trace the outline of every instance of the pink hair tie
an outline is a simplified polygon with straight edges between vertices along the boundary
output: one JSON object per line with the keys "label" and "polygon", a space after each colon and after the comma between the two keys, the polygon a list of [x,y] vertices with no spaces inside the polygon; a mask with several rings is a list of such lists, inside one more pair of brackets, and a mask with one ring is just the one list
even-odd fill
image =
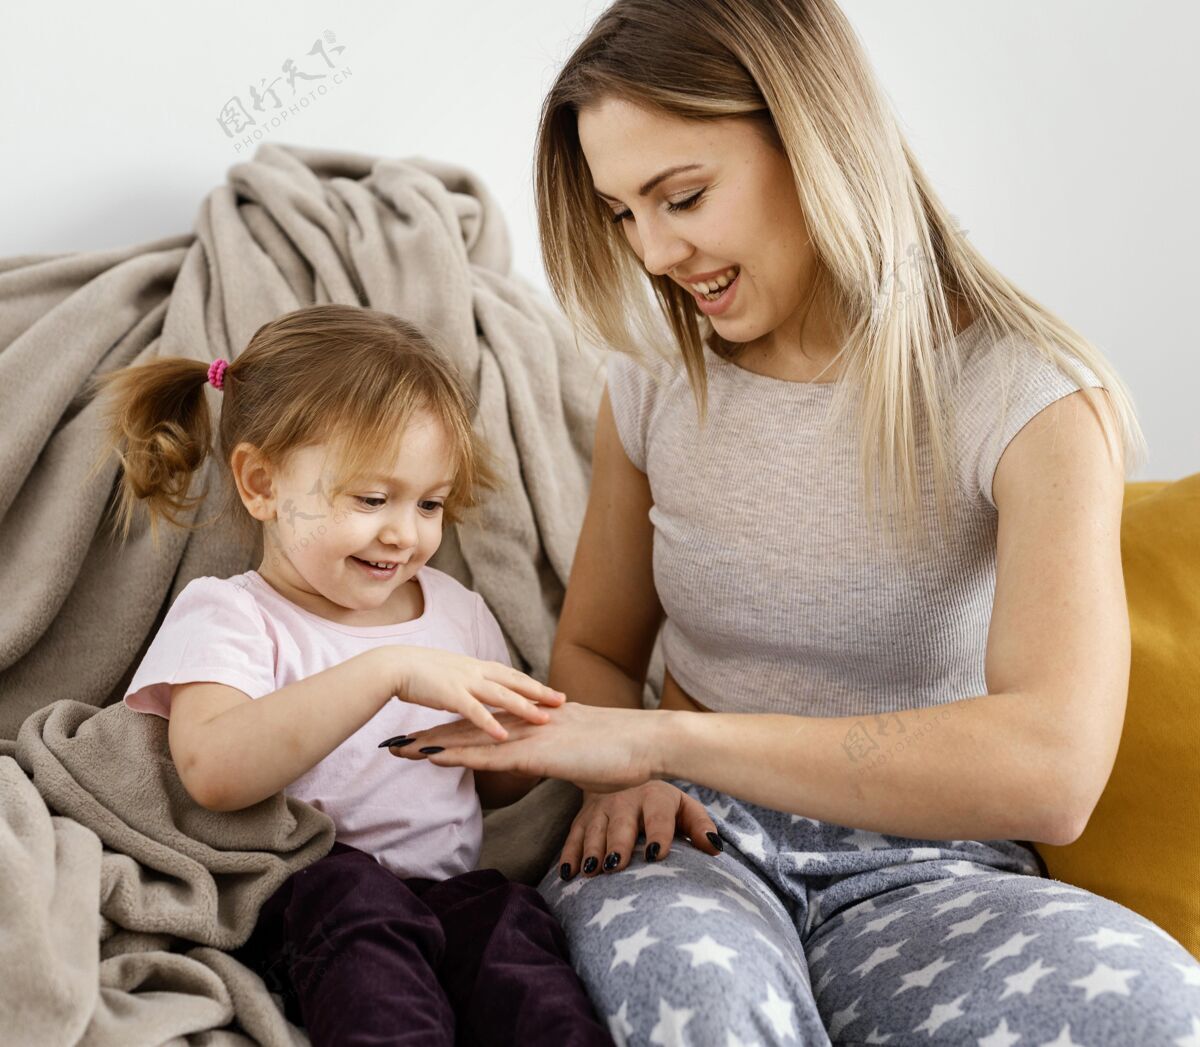
{"label": "pink hair tie", "polygon": [[219,358],[209,365],[208,374],[208,382],[220,391],[223,387],[223,380],[225,371],[229,365],[229,361],[222,358]]}

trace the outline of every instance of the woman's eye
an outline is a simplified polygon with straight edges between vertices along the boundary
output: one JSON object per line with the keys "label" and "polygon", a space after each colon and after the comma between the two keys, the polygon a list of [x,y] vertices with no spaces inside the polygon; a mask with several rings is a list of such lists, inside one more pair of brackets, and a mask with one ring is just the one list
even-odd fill
{"label": "woman's eye", "polygon": [[[677,203],[668,204],[668,211],[673,213],[690,209],[696,205],[704,194],[704,189],[692,196]],[[632,213],[628,210],[624,210],[613,215],[612,220],[615,225],[627,219],[632,219]]]}

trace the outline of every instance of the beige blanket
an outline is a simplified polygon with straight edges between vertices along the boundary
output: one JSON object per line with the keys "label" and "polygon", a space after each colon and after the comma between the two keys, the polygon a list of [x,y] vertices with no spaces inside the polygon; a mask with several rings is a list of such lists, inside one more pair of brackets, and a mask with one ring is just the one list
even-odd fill
{"label": "beige blanket", "polygon": [[[285,877],[323,855],[332,843],[332,825],[320,811],[281,795],[234,815],[206,812],[183,792],[167,751],[165,721],[127,710],[118,702],[166,608],[192,578],[236,574],[258,564],[260,550],[233,541],[229,530],[170,531],[156,555],[144,525],[120,548],[100,525],[111,500],[117,464],[87,483],[99,421],[83,390],[93,375],[158,355],[234,358],[260,324],[300,305],[333,301],[389,310],[427,328],[447,346],[479,395],[479,429],[499,456],[511,484],[488,498],[475,524],[449,533],[433,564],[481,593],[502,624],[517,664],[543,679],[585,504],[593,424],[604,382],[602,353],[577,341],[551,300],[511,273],[507,230],[493,200],[470,172],[420,158],[398,160],[267,144],[202,202],[194,233],[110,251],[0,259],[0,753],[0,1010],[18,1043],[246,1043],[230,1022],[262,1043],[305,1042],[304,1033],[287,1025],[262,981],[225,953],[248,937],[259,907]],[[487,816],[482,862],[528,882],[537,879],[556,853],[578,798],[572,786],[548,781],[514,807]],[[206,502],[196,518],[215,515]]]}

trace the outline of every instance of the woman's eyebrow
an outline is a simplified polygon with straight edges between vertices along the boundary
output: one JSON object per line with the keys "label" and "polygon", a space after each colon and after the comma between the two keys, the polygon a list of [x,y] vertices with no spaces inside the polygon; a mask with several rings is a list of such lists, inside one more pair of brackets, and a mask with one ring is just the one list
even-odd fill
{"label": "woman's eyebrow", "polygon": [[[674,174],[702,167],[698,162],[684,165],[677,165],[662,171],[643,184],[638,191],[639,197],[645,197],[659,184],[664,180]],[[598,189],[594,190],[597,195],[609,202],[620,203],[617,199],[606,194]]]}

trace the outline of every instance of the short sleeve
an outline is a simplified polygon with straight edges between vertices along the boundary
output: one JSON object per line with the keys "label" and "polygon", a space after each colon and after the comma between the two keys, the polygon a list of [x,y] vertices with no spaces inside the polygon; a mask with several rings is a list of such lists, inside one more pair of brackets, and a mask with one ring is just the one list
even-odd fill
{"label": "short sleeve", "polygon": [[253,597],[234,581],[208,576],[189,581],[170,607],[130,683],[123,701],[132,709],[169,718],[171,684],[206,681],[229,685],[256,699],[276,690],[275,667],[275,646]]}
{"label": "short sleeve", "polygon": [[630,461],[642,472],[646,472],[647,436],[649,432],[656,401],[668,374],[665,362],[654,361],[647,363],[623,352],[610,351],[606,371],[608,390],[617,430],[623,447]]}
{"label": "short sleeve", "polygon": [[476,650],[475,657],[487,661],[495,661],[508,666],[512,665],[511,657],[501,627],[484,600],[476,592]]}
{"label": "short sleeve", "polygon": [[[956,405],[961,479],[967,487],[995,508],[992,486],[995,471],[1009,443],[1037,414],[1051,404],[1083,387],[1061,371],[1032,345],[1010,335],[978,350],[963,364],[962,381]],[[1085,386],[1102,388],[1103,384],[1093,371],[1073,356],[1069,360],[1080,370]]]}

